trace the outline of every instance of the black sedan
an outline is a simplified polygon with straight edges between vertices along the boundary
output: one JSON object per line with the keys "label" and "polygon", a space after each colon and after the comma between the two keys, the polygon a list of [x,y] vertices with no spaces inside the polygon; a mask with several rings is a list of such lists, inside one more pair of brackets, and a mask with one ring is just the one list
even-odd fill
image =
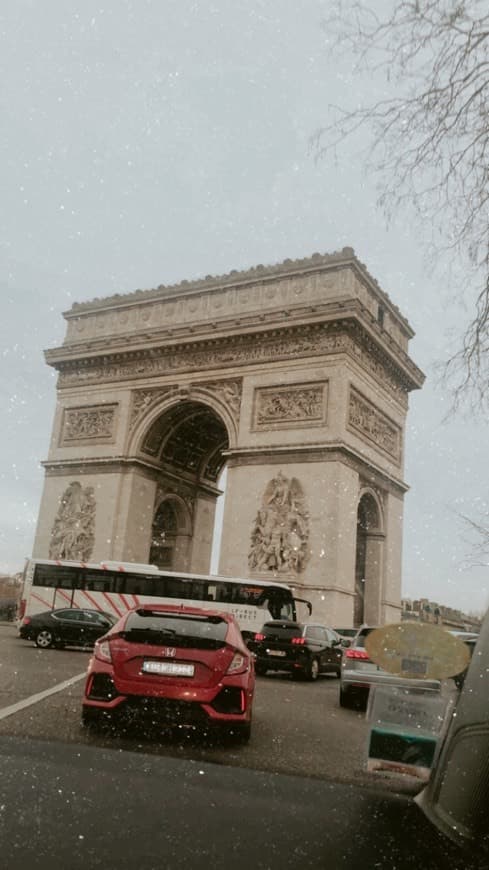
{"label": "black sedan", "polygon": [[118,619],[109,613],[87,609],[72,609],[66,608],[53,610],[30,616],[25,617],[19,629],[20,638],[34,641],[37,646],[42,649],[53,647],[61,648],[67,645],[76,646],[91,646],[113,626]]}
{"label": "black sedan", "polygon": [[276,620],[265,623],[262,629],[248,645],[255,654],[256,658],[255,670],[258,675],[264,675],[269,670],[290,672],[293,676],[315,681],[321,673],[333,673],[340,677],[341,670],[342,650],[341,639],[333,629],[320,624],[305,624],[289,621]]}

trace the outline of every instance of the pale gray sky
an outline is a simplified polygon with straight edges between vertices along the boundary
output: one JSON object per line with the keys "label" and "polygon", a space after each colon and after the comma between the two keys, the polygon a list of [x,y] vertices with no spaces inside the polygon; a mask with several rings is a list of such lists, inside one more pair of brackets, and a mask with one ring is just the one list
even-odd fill
{"label": "pale gray sky", "polygon": [[326,119],[329,102],[353,105],[379,90],[380,82],[352,77],[350,57],[332,61],[321,22],[330,4],[316,0],[200,0],[99,0],[18,0],[1,10],[0,99],[4,134],[0,142],[1,201],[1,396],[4,415],[0,438],[0,570],[19,570],[31,549],[43,477],[40,461],[46,457],[55,400],[55,378],[43,362],[42,349],[63,341],[64,325],[61,313],[75,301],[302,256],[351,246],[418,332],[410,354],[429,376],[422,393],[412,394],[406,441],[406,479],[412,488],[406,499],[404,551],[404,595],[431,597],[453,606],[479,610],[488,604],[488,570],[463,565],[468,548],[456,511],[487,517],[488,424],[461,418],[443,423],[449,400],[433,379],[432,364],[452,346],[454,332],[465,317],[442,278],[427,274],[416,223],[405,214],[388,231],[375,203],[374,179],[368,178],[352,144],[335,163],[331,158],[315,164],[309,145],[311,135]]}

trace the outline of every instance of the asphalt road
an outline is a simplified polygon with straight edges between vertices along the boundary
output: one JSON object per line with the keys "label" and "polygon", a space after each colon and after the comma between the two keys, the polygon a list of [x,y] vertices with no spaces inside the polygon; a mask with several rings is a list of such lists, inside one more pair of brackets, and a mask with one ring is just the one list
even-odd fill
{"label": "asphalt road", "polygon": [[86,651],[68,650],[38,650],[32,643],[17,639],[15,626],[2,624],[0,630],[0,735],[6,735],[90,745],[205,761],[276,773],[292,774],[347,783],[381,786],[397,792],[411,794],[419,790],[419,782],[408,777],[366,773],[365,767],[367,734],[367,724],[363,713],[340,708],[338,702],[339,683],[336,677],[327,675],[314,684],[294,681],[287,675],[271,675],[257,680],[252,739],[246,746],[217,743],[188,731],[176,734],[151,732],[140,730],[125,734],[91,734],[80,726],[80,716],[83,679],[18,711],[5,716],[11,706],[84,673],[90,655]]}
{"label": "asphalt road", "polygon": [[257,868],[263,870],[315,867],[388,870],[410,868],[429,870],[480,870],[483,864],[472,862],[436,832],[409,797],[420,785],[409,778],[369,775],[365,770],[367,727],[364,714],[338,707],[338,680],[327,676],[315,684],[296,682],[278,675],[258,680],[253,734],[249,746],[215,744],[188,733],[173,735],[143,733],[92,735],[80,727],[80,705],[88,653],[79,651],[41,651],[17,638],[13,625],[0,625],[0,866],[5,870],[60,867],[72,870],[116,867],[120,870],[194,870],[198,868]]}
{"label": "asphalt road", "polygon": [[482,870],[484,865],[471,862],[431,827],[418,808],[406,797],[355,786],[200,762],[55,742],[27,740],[0,736],[0,865],[3,870],[50,870],[54,867],[63,870],[201,870],[304,870],[308,868],[337,870]]}

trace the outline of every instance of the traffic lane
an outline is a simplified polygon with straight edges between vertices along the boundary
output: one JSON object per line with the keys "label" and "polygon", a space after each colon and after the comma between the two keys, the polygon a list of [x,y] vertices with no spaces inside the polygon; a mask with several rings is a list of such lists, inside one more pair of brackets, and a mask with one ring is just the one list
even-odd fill
{"label": "traffic lane", "polygon": [[[369,774],[365,769],[368,726],[364,714],[342,709],[338,704],[339,681],[334,677],[325,677],[314,683],[296,682],[286,675],[258,678],[255,697],[253,731],[250,743],[244,746],[202,735],[186,728],[171,732],[150,727],[142,721],[126,730],[118,729],[95,733],[81,727],[80,718],[83,689],[83,680],[50,697],[0,721],[0,734],[61,741],[67,743],[98,745],[102,747],[213,762],[220,764],[348,782],[384,785],[392,790],[409,793],[419,790],[419,783],[411,778]],[[61,662],[70,653],[54,650],[55,661]]]}
{"label": "traffic lane", "polygon": [[40,650],[30,641],[21,640],[18,636],[17,626],[10,624],[0,624],[0,710],[4,708],[64,681],[87,669],[89,654],[86,650],[64,650],[63,653],[55,649]]}
{"label": "traffic lane", "polygon": [[0,738],[2,774],[0,781],[0,803],[2,814],[2,867],[6,870],[59,866],[77,870],[94,867],[117,867],[121,870],[178,870],[182,868],[224,868],[270,870],[288,868],[327,867],[352,870],[405,868],[479,870],[483,863],[473,861],[437,833],[414,804],[404,797],[381,794],[374,790],[283,775],[236,769],[199,762],[104,750],[94,747]]}

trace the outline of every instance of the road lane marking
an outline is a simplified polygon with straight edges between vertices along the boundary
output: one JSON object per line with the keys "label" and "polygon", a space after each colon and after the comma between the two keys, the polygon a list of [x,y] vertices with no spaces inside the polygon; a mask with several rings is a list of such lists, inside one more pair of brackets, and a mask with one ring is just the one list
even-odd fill
{"label": "road lane marking", "polygon": [[0,709],[0,720],[12,715],[42,700],[71,686],[86,677],[86,671],[83,672],[48,689],[33,695],[25,699],[7,707]]}

